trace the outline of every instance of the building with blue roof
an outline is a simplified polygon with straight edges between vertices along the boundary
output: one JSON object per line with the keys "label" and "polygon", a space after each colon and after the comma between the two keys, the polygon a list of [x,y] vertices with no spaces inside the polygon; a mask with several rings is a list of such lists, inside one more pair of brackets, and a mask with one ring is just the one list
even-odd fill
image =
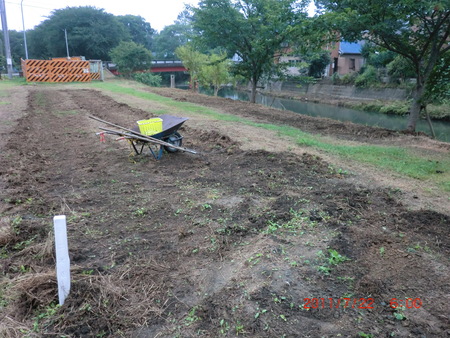
{"label": "building with blue roof", "polygon": [[332,62],[326,70],[325,76],[331,76],[336,73],[341,76],[351,73],[355,72],[359,72],[361,68],[364,64],[364,59],[361,53],[362,47],[365,43],[363,41],[354,43],[345,41],[342,41],[335,43],[327,48],[330,50]]}

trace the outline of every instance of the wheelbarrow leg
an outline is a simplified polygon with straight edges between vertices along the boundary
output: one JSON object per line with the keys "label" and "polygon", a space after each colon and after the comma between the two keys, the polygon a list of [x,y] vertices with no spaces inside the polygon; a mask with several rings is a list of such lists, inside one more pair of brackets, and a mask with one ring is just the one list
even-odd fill
{"label": "wheelbarrow leg", "polygon": [[150,144],[149,147],[151,153],[154,157],[157,160],[161,159],[162,155],[163,155],[163,148],[162,144],[159,148],[159,151],[155,151],[151,148]]}
{"label": "wheelbarrow leg", "polygon": [[131,141],[131,144],[136,154],[138,155],[142,154],[143,149],[145,145],[146,144],[141,144],[143,145],[139,148],[141,149],[139,151],[136,146],[134,141]]}

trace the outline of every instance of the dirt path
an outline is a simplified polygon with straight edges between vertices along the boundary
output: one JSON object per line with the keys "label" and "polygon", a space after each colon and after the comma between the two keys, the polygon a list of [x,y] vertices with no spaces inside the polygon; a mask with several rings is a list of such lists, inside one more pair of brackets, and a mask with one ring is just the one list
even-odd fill
{"label": "dirt path", "polygon": [[[20,92],[10,92],[5,100],[15,102],[27,97],[25,115],[20,118],[22,106],[13,108],[18,120],[3,127],[1,132],[10,136],[1,146],[0,180],[3,188],[0,194],[2,279],[0,286],[0,336],[38,335],[60,336],[211,337],[244,335],[258,337],[374,336],[413,336],[442,337],[449,334],[449,234],[450,216],[425,206],[422,197],[384,182],[373,184],[381,174],[364,181],[371,173],[344,175],[337,169],[340,165],[309,149],[292,146],[290,150],[280,144],[277,136],[248,126],[212,121],[194,114],[182,130],[185,146],[200,151],[200,156],[186,153],[165,154],[159,162],[149,157],[133,157],[127,144],[109,137],[102,144],[94,134],[100,124],[86,117],[91,114],[125,126],[133,126],[136,120],[151,117],[151,112],[165,108],[162,104],[150,103],[119,96],[114,99],[97,91],[53,86],[28,86]],[[438,152],[448,152],[446,145],[397,133],[309,118],[282,115],[262,107],[160,89],[154,91],[181,101],[191,101],[260,121],[275,121],[340,138],[342,142],[391,143],[408,141],[412,146]],[[68,217],[73,280],[71,294],[62,308],[49,305],[57,301],[51,231],[51,216],[62,213]],[[394,298],[401,300],[412,298],[404,309],[394,309],[389,306]],[[409,208],[409,201],[416,201],[415,208]],[[417,189],[431,203],[433,199]]]}

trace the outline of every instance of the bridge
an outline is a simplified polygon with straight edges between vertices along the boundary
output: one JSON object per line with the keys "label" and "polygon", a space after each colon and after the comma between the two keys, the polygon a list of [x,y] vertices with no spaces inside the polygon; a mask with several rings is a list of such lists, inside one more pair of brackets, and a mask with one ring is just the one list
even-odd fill
{"label": "bridge", "polygon": [[187,71],[187,70],[182,63],[182,61],[178,60],[152,60],[151,72],[183,72]]}
{"label": "bridge", "polygon": [[[149,71],[154,72],[186,72],[187,70],[182,63],[182,61],[178,60],[152,60],[151,70]],[[115,64],[111,62],[105,62],[106,67],[109,71],[115,75],[119,75],[119,73]]]}

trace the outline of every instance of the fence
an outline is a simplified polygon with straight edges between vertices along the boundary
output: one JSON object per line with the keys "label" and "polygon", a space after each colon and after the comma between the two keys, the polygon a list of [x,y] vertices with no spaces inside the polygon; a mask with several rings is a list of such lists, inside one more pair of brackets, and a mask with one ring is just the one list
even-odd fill
{"label": "fence", "polygon": [[89,82],[94,79],[95,80],[101,78],[101,65],[98,67],[98,61],[94,61],[94,72],[91,71],[91,63],[88,61],[74,59],[70,60],[59,58],[60,59],[44,60],[32,60],[34,59],[21,60],[23,74],[27,81],[28,82]]}

